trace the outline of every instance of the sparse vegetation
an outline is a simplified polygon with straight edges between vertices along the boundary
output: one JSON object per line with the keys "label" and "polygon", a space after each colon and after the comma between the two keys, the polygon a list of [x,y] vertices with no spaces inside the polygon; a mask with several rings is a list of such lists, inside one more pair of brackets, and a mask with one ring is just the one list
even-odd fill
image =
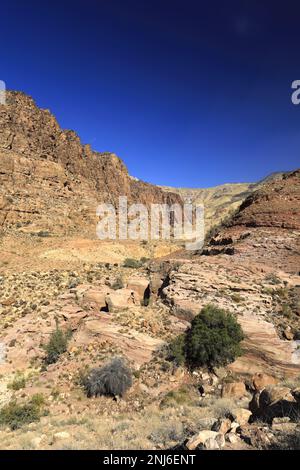
{"label": "sparse vegetation", "polygon": [[114,282],[111,287],[113,287],[111,288],[115,290],[122,289],[124,287],[124,283],[122,277],[118,276]]}
{"label": "sparse vegetation", "polygon": [[115,397],[118,396],[122,397],[132,384],[132,374],[130,369],[125,364],[122,358],[115,358],[102,367],[92,369],[85,379],[83,384],[88,397],[106,395]]}
{"label": "sparse vegetation", "polygon": [[22,373],[18,372],[17,372],[12,382],[7,385],[7,388],[12,390],[17,391],[25,387],[26,385],[26,381],[25,377]]}
{"label": "sparse vegetation", "polygon": [[123,267],[129,268],[133,268],[133,269],[141,267],[142,263],[138,260],[131,258],[127,258],[124,260]]}
{"label": "sparse vegetation", "polygon": [[41,416],[46,414],[42,409],[44,401],[42,401],[40,396],[34,395],[28,403],[22,404],[18,404],[16,400],[13,400],[5,406],[1,408],[0,413],[0,425],[9,426],[13,430],[17,429],[25,425],[39,420]]}
{"label": "sparse vegetation", "polygon": [[56,330],[51,334],[49,341],[45,348],[47,354],[45,360],[45,364],[51,364],[57,362],[61,354],[63,354],[67,349],[68,342],[71,336],[71,332],[69,329],[66,333],[57,326]]}

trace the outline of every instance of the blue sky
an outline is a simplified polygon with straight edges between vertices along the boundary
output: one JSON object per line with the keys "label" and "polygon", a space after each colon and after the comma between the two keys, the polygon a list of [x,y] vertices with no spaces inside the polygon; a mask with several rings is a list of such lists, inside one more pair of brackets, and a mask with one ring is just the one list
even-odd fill
{"label": "blue sky", "polygon": [[1,46],[0,79],[5,81],[9,89],[21,90],[31,95],[39,106],[52,110],[63,128],[75,129],[83,143],[90,143],[95,150],[115,152],[123,159],[132,175],[153,183],[175,186],[204,187],[230,182],[256,181],[274,171],[288,170],[300,167],[300,107],[291,103],[291,82],[300,78],[300,4],[295,1],[220,0],[215,2],[184,0],[109,0],[22,1],[1,2]]}

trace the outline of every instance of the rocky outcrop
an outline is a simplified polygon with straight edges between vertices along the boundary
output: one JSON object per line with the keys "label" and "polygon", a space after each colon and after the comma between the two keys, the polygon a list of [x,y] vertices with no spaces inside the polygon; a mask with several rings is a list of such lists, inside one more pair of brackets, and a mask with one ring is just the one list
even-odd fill
{"label": "rocky outcrop", "polygon": [[294,273],[299,273],[300,259],[300,169],[285,175],[281,178],[265,184],[258,190],[247,197],[231,220],[219,230],[217,236],[211,238],[203,251],[203,255],[217,255],[224,254],[234,256],[239,259],[259,262]]}
{"label": "rocky outcrop", "polygon": [[18,92],[7,92],[6,105],[0,105],[0,227],[17,229],[29,232],[48,231],[52,233],[89,233],[92,237],[95,233],[96,217],[96,208],[99,203],[106,202],[118,206],[118,196],[127,196],[129,203],[137,202],[148,205],[152,203],[182,203],[179,195],[165,192],[159,188],[130,177],[124,163],[115,154],[94,152],[89,145],[82,145],[75,132],[61,129],[56,120],[49,110],[39,109],[30,97]]}

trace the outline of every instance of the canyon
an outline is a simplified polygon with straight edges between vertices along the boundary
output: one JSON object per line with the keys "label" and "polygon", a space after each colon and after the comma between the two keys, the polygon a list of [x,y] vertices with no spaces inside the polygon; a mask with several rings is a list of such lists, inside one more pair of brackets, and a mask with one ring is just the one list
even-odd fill
{"label": "canyon", "polygon": [[[14,399],[23,402],[38,393],[43,395],[50,413],[23,430],[0,429],[0,448],[115,448],[168,449],[184,442],[190,451],[200,445],[232,449],[256,447],[276,436],[276,421],[267,429],[248,422],[250,415],[263,411],[259,407],[254,411],[253,400],[260,400],[264,390],[281,383],[280,398],[297,407],[300,367],[300,170],[276,174],[259,183],[245,183],[198,190],[158,187],[131,177],[121,159],[112,153],[96,153],[72,131],[63,131],[50,111],[39,109],[31,98],[19,92],[8,92],[6,105],[0,105],[0,403],[4,407]],[[186,198],[205,205],[207,229],[205,246],[199,251],[185,251],[181,242],[103,241],[96,239],[96,206],[103,202],[117,206],[119,195],[128,196],[128,201],[149,206],[153,203],[182,204]],[[244,331],[243,354],[221,371],[201,369],[193,372],[182,366],[177,367],[167,361],[165,351],[169,342],[189,328],[192,320],[208,303],[232,312]],[[104,363],[116,355],[124,356],[134,372],[134,384],[125,399],[119,400],[103,397],[88,399],[84,394],[78,377],[81,370]],[[44,367],[45,345],[57,326],[73,332],[68,347],[56,363]],[[223,434],[216,423],[235,414]],[[9,385],[20,375],[24,380],[23,386],[15,390]],[[226,416],[220,408],[231,407]],[[258,381],[264,382],[263,387],[257,388]],[[135,267],[129,260],[139,262]]]}

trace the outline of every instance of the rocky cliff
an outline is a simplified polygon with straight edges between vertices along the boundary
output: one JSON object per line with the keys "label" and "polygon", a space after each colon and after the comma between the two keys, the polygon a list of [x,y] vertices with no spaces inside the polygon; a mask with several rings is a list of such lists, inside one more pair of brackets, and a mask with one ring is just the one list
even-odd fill
{"label": "rocky cliff", "polygon": [[96,219],[95,212],[98,203],[107,202],[117,205],[119,195],[127,196],[129,202],[149,203],[182,203],[179,195],[165,192],[156,186],[136,180],[129,175],[126,166],[115,154],[94,152],[89,145],[82,145],[76,133],[69,130],[62,130],[50,111],[38,108],[32,98],[20,92],[7,92],[6,105],[0,105],[0,226],[6,229],[15,229],[32,232],[46,230],[59,234],[86,233],[94,236]]}
{"label": "rocky cliff", "polygon": [[223,254],[232,255],[241,260],[247,259],[251,262],[263,263],[295,274],[299,274],[300,257],[300,169],[285,175],[281,178],[266,183],[260,189],[249,195],[241,205],[237,212],[226,226],[221,228],[216,236],[209,240],[208,245],[204,250],[204,255],[214,255]]}

